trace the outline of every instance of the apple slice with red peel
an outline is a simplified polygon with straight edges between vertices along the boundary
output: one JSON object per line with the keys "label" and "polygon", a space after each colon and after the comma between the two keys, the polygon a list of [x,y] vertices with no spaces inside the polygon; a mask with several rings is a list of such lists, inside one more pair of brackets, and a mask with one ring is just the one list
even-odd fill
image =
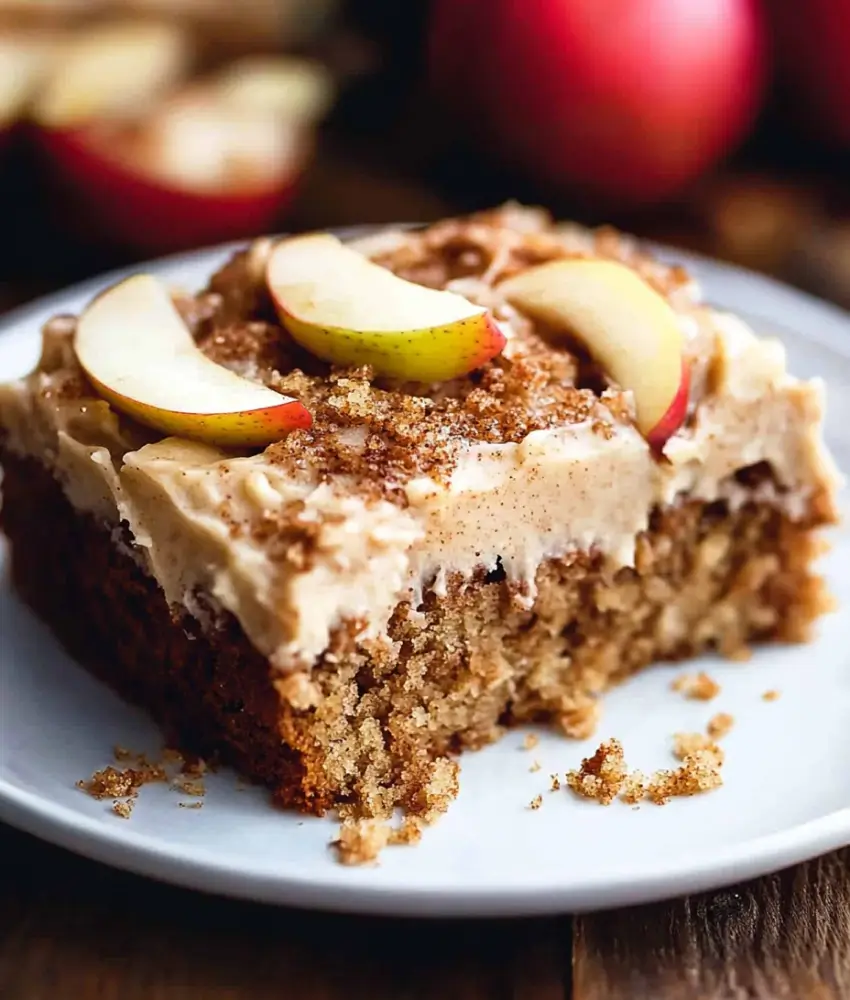
{"label": "apple slice with red peel", "polygon": [[162,22],[128,21],[98,25],[72,37],[62,48],[43,84],[33,108],[33,117],[38,127],[51,130],[75,128],[92,121],[116,117],[136,117],[174,85],[190,68],[190,47],[185,32],[176,25]]}
{"label": "apple slice with red peel", "polygon": [[295,340],[314,355],[339,366],[371,365],[378,374],[392,378],[423,383],[446,381],[477,369],[501,352],[507,340],[488,311],[453,293],[431,289],[400,278],[328,234],[313,234],[279,241],[267,264],[267,284],[283,323]]}
{"label": "apple slice with red peel", "polygon": [[210,360],[199,350],[164,286],[150,275],[136,275],[106,290],[87,307],[78,320],[75,341],[77,359],[95,388],[114,408],[161,432],[226,447],[262,447],[283,437],[292,430],[311,427],[311,416],[301,403],[242,377]]}
{"label": "apple slice with red peel", "polygon": [[623,389],[633,391],[638,428],[656,450],[661,450],[669,437],[682,425],[687,413],[690,376],[680,324],[671,306],[631,269],[615,261],[563,259],[532,268],[500,284],[498,289],[516,309],[557,329],[562,327],[580,340],[591,354]]}

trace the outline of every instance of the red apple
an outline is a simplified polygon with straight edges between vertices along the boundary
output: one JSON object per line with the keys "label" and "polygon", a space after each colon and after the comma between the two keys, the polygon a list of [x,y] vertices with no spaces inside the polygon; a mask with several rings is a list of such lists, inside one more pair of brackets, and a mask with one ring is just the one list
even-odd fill
{"label": "red apple", "polygon": [[802,121],[828,139],[844,144],[850,144],[850,36],[850,5],[844,0],[773,0],[769,9],[775,28],[778,67],[791,99],[796,105]]}
{"label": "red apple", "polygon": [[[473,88],[484,125],[508,158],[550,187],[570,188],[609,201],[634,204],[654,201],[675,193],[731,148],[744,135],[758,111],[765,73],[764,31],[757,0],[499,0],[474,5],[476,26],[472,28],[473,2],[457,3],[455,28],[442,27],[443,48],[433,47],[432,59],[446,61],[446,71],[461,79],[460,60],[467,60],[465,86]],[[487,59],[475,59],[475,72],[470,74],[471,53],[484,51]],[[448,2],[441,12],[444,20],[452,17]]]}

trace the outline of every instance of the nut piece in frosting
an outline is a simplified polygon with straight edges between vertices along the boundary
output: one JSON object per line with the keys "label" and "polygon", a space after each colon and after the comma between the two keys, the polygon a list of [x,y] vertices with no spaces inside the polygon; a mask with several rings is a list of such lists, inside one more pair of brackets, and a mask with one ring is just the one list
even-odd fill
{"label": "nut piece in frosting", "polygon": [[312,234],[280,241],[271,254],[267,269],[267,282],[283,325],[303,347],[322,360],[341,365],[371,365],[379,375],[415,382],[437,382],[459,377],[479,367],[503,351],[505,336],[488,311],[455,294],[431,289],[402,279],[327,234]]}
{"label": "nut piece in frosting", "polygon": [[683,351],[683,337],[677,318],[669,304],[631,269],[611,260],[558,260],[528,270],[500,284],[499,290],[515,308],[557,329],[564,329],[580,340],[620,386],[634,394],[637,426],[653,448],[660,451],[686,418],[691,373]]}
{"label": "nut piece in frosting", "polygon": [[242,377],[210,360],[197,348],[189,330],[173,304],[166,288],[152,275],[136,275],[117,284],[96,298],[78,318],[74,347],[79,363],[99,394],[121,412],[161,432],[221,446],[240,447],[263,447],[297,428],[309,428],[312,417],[300,402]]}

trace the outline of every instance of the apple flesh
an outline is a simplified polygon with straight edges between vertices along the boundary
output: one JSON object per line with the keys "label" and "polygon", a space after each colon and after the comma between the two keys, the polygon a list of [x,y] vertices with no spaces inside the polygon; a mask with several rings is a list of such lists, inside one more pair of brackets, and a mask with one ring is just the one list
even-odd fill
{"label": "apple flesh", "polygon": [[577,338],[621,387],[634,393],[637,427],[658,452],[681,425],[688,411],[689,369],[684,353],[683,335],[675,313],[665,300],[628,267],[617,262],[598,260],[558,260],[532,268],[500,284],[498,289],[515,308],[553,328],[565,330]]}
{"label": "apple flesh", "polygon": [[301,403],[242,377],[210,360],[199,350],[164,286],[153,276],[137,275],[117,284],[96,298],[79,317],[75,338],[75,350],[79,363],[99,394],[121,412],[165,434],[192,439],[219,446],[241,448],[264,447],[293,430],[310,428],[311,416]]}
{"label": "apple flesh", "polygon": [[314,234],[280,241],[274,249],[267,264],[267,283],[282,322],[295,340],[314,355],[334,364],[348,366],[371,365],[377,374],[406,381],[426,383],[450,380],[472,371],[502,352],[506,338],[488,311],[453,293],[431,289],[406,281],[327,234]]}
{"label": "apple flesh", "polygon": [[[467,106],[468,124],[482,129],[508,160],[551,189],[576,192],[606,204],[638,205],[674,195],[744,137],[760,105],[765,73],[765,35],[758,0],[630,0],[613,5],[592,0],[469,0],[465,3],[447,0],[438,9],[431,52],[431,73],[439,92],[453,91],[453,79],[463,79],[461,94],[449,107]],[[486,60],[469,59],[472,51],[487,52]]]}

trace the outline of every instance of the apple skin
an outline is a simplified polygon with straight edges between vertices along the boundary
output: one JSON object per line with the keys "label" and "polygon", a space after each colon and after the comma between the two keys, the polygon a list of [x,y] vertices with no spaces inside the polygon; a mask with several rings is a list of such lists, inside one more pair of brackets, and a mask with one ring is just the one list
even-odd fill
{"label": "apple skin", "polygon": [[850,5],[844,0],[807,0],[803,3],[796,3],[792,0],[772,0],[769,9],[774,29],[779,74],[787,89],[790,102],[794,104],[804,127],[835,143],[850,145],[850,63]]}
{"label": "apple skin", "polygon": [[296,341],[316,357],[341,366],[371,365],[377,374],[404,381],[430,383],[452,380],[480,367],[503,350],[507,338],[489,312],[454,294],[423,287],[398,277],[372,262],[331,235],[318,233],[281,240],[275,247],[267,263],[266,282],[282,323]]}
{"label": "apple skin", "polygon": [[244,190],[195,191],[166,183],[149,174],[134,170],[131,165],[111,156],[101,146],[88,126],[70,129],[38,129],[37,138],[50,163],[57,193],[64,199],[72,199],[82,223],[100,237],[134,250],[155,254],[181,251],[226,240],[251,236],[271,230],[294,199],[301,171],[300,167],[263,185]]}
{"label": "apple skin", "polygon": [[141,423],[168,436],[181,437],[222,447],[241,448],[265,447],[297,429],[311,429],[312,416],[300,402],[294,401],[277,406],[233,413],[203,414],[176,412],[145,404],[114,391],[87,373],[87,377],[100,396],[117,409]]}
{"label": "apple skin", "polygon": [[[224,447],[243,448],[265,447],[297,429],[310,429],[313,417],[300,402],[244,378],[210,360],[196,346],[187,326],[177,311],[166,288],[153,277],[139,273],[103,291],[82,312],[77,323],[74,345],[78,361],[97,393],[119,411],[164,434]],[[204,410],[177,409],[192,401],[197,408],[200,400]],[[138,394],[128,395],[128,387],[134,387]]]}
{"label": "apple skin", "polygon": [[690,392],[690,367],[687,360],[683,358],[681,380],[678,392],[666,413],[656,425],[647,433],[646,438],[649,445],[657,454],[661,454],[669,438],[673,436],[683,424],[686,418],[688,409]]}
{"label": "apple skin", "polygon": [[[475,60],[476,73],[464,82],[477,93],[472,100],[480,114],[481,126],[509,161],[552,190],[571,190],[603,204],[631,206],[658,201],[677,193],[735,145],[746,133],[760,106],[766,67],[766,34],[757,0],[562,0],[494,0],[476,7],[478,25],[472,33],[470,3],[457,5],[464,17],[454,35],[442,34],[470,51],[487,51],[487,60]],[[432,58],[446,60],[446,73],[460,79],[459,53],[448,59],[451,42],[432,48]],[[440,77],[440,65],[432,65],[432,75]]]}

